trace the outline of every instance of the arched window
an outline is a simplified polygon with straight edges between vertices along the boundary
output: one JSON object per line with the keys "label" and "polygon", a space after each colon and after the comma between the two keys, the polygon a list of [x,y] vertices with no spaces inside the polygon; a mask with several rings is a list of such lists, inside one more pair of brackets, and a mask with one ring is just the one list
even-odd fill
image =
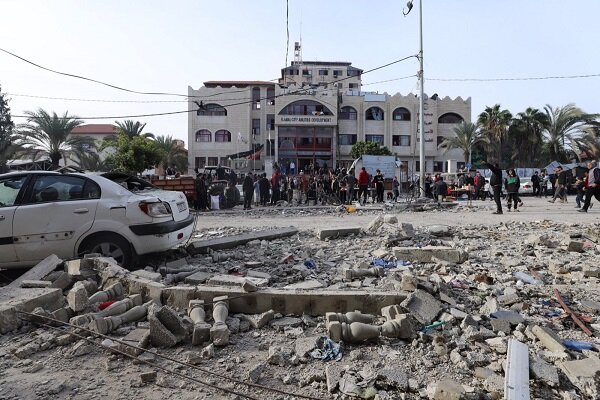
{"label": "arched window", "polygon": [[398,107],[400,108],[395,109],[393,113],[393,120],[396,121],[410,121],[411,119],[411,114],[409,110],[403,107]]}
{"label": "arched window", "polygon": [[279,115],[333,115],[331,111],[326,107],[322,104],[316,101],[310,100],[299,100],[301,101],[296,101],[289,104],[280,111]]}
{"label": "arched window", "polygon": [[270,87],[268,88],[267,89],[267,96],[266,94],[267,100],[267,104],[270,105],[275,105],[275,89]]}
{"label": "arched window", "polygon": [[438,119],[438,123],[441,124],[455,124],[462,123],[464,120],[461,116],[455,113],[448,113],[441,115]]}
{"label": "arched window", "polygon": [[372,107],[367,110],[366,111],[366,120],[372,120],[383,121],[384,119],[384,112],[381,108],[377,107]]}
{"label": "arched window", "polygon": [[346,106],[341,108],[338,118],[341,120],[356,120],[357,118],[357,112],[355,108],[348,106]]}
{"label": "arched window", "polygon": [[212,135],[210,131],[205,129],[200,129],[202,130],[197,131],[195,135],[195,141],[198,142],[211,142],[212,140]]}
{"label": "arched window", "polygon": [[212,103],[204,105],[202,108],[198,108],[197,113],[198,116],[227,116],[227,110],[222,106],[218,104]]}
{"label": "arched window", "polygon": [[229,131],[225,130],[219,130],[215,132],[215,142],[231,142],[231,134]]}

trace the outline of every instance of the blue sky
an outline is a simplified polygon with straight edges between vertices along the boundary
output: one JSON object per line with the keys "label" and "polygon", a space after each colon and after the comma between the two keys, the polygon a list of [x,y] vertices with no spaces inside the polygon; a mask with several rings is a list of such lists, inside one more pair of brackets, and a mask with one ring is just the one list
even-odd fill
{"label": "blue sky", "polygon": [[[206,80],[270,80],[278,77],[286,59],[286,0],[158,1],[0,0],[0,47],[52,69],[81,75],[135,90],[187,93],[187,85],[197,88]],[[424,31],[425,89],[429,95],[472,97],[472,118],[476,118],[486,105],[498,103],[515,114],[530,106],[541,108],[546,104],[557,106],[574,103],[588,112],[600,112],[596,98],[600,88],[600,78],[497,82],[447,82],[427,80],[431,78],[513,78],[599,74],[600,2],[593,0],[558,1],[554,0],[424,0]],[[290,38],[288,60],[293,59],[293,44],[302,34],[303,60],[350,61],[354,66],[367,70],[418,52],[418,0],[408,17],[401,15],[405,1],[307,0],[290,0],[289,24]],[[66,110],[81,117],[130,115],[185,110],[187,104],[176,97],[134,95],[41,70],[0,52],[0,83],[3,92],[12,94],[10,105],[14,115],[40,107],[62,113]],[[187,116],[177,115],[138,119],[147,123],[146,130],[157,134],[169,134],[187,141]],[[363,84],[416,74],[418,63],[415,58],[363,76]],[[364,90],[405,94],[418,91],[415,78],[365,86]],[[166,103],[121,103],[57,100],[15,96],[23,95],[85,99],[159,101]],[[109,119],[91,122],[113,123],[115,118]]]}

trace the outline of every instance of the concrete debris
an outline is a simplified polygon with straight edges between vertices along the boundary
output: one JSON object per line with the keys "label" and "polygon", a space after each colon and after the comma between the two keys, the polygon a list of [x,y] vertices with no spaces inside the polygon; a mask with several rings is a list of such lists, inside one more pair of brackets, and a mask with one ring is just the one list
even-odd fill
{"label": "concrete debris", "polygon": [[428,293],[422,290],[417,290],[410,294],[400,305],[407,310],[421,323],[427,325],[434,321],[442,309],[441,302]]}

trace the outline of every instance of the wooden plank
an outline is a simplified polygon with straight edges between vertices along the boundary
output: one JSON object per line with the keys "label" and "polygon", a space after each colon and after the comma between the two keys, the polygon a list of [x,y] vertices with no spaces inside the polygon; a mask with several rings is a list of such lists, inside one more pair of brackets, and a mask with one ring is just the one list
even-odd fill
{"label": "wooden plank", "polygon": [[504,388],[504,400],[530,400],[529,383],[529,359],[528,346],[514,339],[510,339],[508,343],[507,361]]}
{"label": "wooden plank", "polygon": [[8,283],[7,287],[19,288],[24,280],[41,280],[47,275],[51,272],[55,270],[57,266],[63,262],[63,260],[59,259],[56,255],[52,254],[33,267],[9,284]]}

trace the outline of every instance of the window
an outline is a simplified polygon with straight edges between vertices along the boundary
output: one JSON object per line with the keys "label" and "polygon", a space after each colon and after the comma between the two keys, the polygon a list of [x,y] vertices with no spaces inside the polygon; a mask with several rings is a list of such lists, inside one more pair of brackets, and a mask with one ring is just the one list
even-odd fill
{"label": "window", "polygon": [[225,130],[219,130],[215,132],[215,142],[231,142],[231,134],[229,131]]}
{"label": "window", "polygon": [[327,76],[329,71],[326,69],[320,69],[318,72],[319,76]]}
{"label": "window", "polygon": [[252,119],[252,135],[260,135],[260,119]]}
{"label": "window", "polygon": [[218,157],[208,157],[208,165],[211,166],[217,166],[218,164]]}
{"label": "window", "polygon": [[384,112],[381,108],[377,107],[372,107],[367,110],[366,111],[366,120],[375,120],[380,121],[384,120]]}
{"label": "window", "polygon": [[443,124],[455,124],[462,123],[464,120],[461,116],[455,113],[448,113],[444,114],[438,118],[438,123]]}
{"label": "window", "polygon": [[349,86],[348,84],[349,89],[358,89],[358,83],[349,83]]}
{"label": "window", "polygon": [[267,156],[275,156],[275,139],[267,139],[266,142],[266,148]]}
{"label": "window", "polygon": [[275,119],[273,114],[267,114],[267,130],[270,131],[274,130],[275,128]]}
{"label": "window", "polygon": [[443,136],[437,136],[437,146],[439,147],[443,142],[445,139],[445,137]]}
{"label": "window", "polygon": [[22,176],[14,176],[8,178],[0,179],[0,208],[5,207],[13,206],[15,204],[16,200],[21,188],[27,179],[26,175]]}
{"label": "window", "polygon": [[466,166],[465,162],[457,162],[457,170],[466,170]]}
{"label": "window", "polygon": [[267,105],[275,105],[275,89],[270,87],[268,88],[267,89]]}
{"label": "window", "polygon": [[252,90],[252,99],[253,109],[260,109],[261,93],[260,87],[254,87]]}
{"label": "window", "polygon": [[344,76],[343,75],[343,70],[333,70],[333,77],[335,78]]}
{"label": "window", "polygon": [[206,158],[204,157],[195,157],[195,168],[204,168],[206,165]]}
{"label": "window", "polygon": [[407,108],[401,107],[398,108],[393,111],[393,120],[396,121],[410,121],[411,119],[411,115]]}
{"label": "window", "polygon": [[384,135],[366,135],[366,141],[368,142],[377,143],[381,145],[383,145],[384,141]]}
{"label": "window", "polygon": [[217,104],[212,103],[204,105],[202,108],[198,108],[197,113],[198,116],[227,116],[227,112],[225,108],[222,106],[218,104]]}
{"label": "window", "polygon": [[408,135],[393,135],[392,138],[392,145],[395,146],[410,146],[411,144],[411,137]]}
{"label": "window", "polygon": [[44,176],[38,176],[34,185],[31,197],[31,203],[40,203],[58,201],[63,201],[89,199],[96,199],[100,198],[100,187],[94,182],[86,178],[64,175],[46,175]]}
{"label": "window", "polygon": [[444,169],[444,164],[446,164],[442,161],[434,161],[434,172],[445,172]]}
{"label": "window", "polygon": [[303,77],[307,77],[312,75],[312,71],[307,69],[303,69],[305,70],[302,70],[302,75]]}
{"label": "window", "polygon": [[415,161],[415,171],[419,171],[420,173],[420,161]]}
{"label": "window", "polygon": [[320,103],[312,100],[302,100],[291,103],[282,109],[279,115],[333,115],[331,111],[326,107]]}
{"label": "window", "polygon": [[347,76],[349,77],[356,76],[360,76],[360,71],[357,69],[350,69],[350,67],[347,71]]}
{"label": "window", "polygon": [[212,136],[210,131],[205,129],[204,129],[197,131],[195,135],[195,141],[198,142],[211,142],[212,140]]}
{"label": "window", "polygon": [[339,115],[339,119],[342,120],[356,120],[357,118],[357,112],[355,108],[348,106],[346,106],[341,108]]}
{"label": "window", "polygon": [[341,145],[354,145],[357,141],[357,135],[344,134],[340,134],[339,136],[338,134],[338,144]]}
{"label": "window", "polygon": [[300,70],[291,68],[287,70],[288,75],[299,75],[299,71]]}

